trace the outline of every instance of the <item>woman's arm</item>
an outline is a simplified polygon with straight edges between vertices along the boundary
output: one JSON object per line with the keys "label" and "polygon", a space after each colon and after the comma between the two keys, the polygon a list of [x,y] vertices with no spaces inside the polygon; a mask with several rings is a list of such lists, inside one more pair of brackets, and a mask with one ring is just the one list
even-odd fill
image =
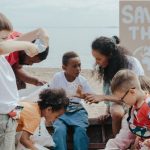
{"label": "woman's arm", "polygon": [[7,40],[8,41],[4,41],[0,42],[0,55],[6,54],[11,52],[23,50],[25,51],[25,53],[31,57],[32,57],[38,54],[38,49],[36,45],[31,43],[32,42],[21,41]]}
{"label": "woman's arm", "polygon": [[33,150],[38,150],[36,149],[38,148],[34,147],[34,143],[32,142],[30,138],[31,134],[29,132],[25,131],[23,131],[20,139],[20,143],[26,147],[27,148]]}
{"label": "woman's arm", "polygon": [[37,39],[41,39],[44,43],[44,44],[47,48],[49,44],[49,37],[47,32],[45,32],[47,31],[41,28],[35,30],[21,35],[20,37],[16,38],[16,40],[23,41],[30,41],[31,42]]}
{"label": "woman's arm", "polygon": [[108,101],[120,103],[118,98],[113,95],[103,95],[89,94],[85,94],[85,101],[91,103],[98,103],[104,101]]}

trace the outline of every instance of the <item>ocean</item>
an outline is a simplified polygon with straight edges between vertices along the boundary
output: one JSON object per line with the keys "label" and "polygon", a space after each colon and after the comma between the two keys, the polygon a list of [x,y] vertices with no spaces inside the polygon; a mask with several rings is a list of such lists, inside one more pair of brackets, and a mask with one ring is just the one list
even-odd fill
{"label": "ocean", "polygon": [[[78,53],[81,59],[82,67],[84,69],[90,69],[92,68],[95,61],[91,54],[91,44],[93,40],[101,36],[106,36],[110,37],[114,35],[119,35],[119,28],[117,27],[51,27],[45,29],[48,31],[50,38],[50,45],[49,54],[47,58],[47,59],[40,63],[32,65],[34,66],[32,67],[40,67],[61,68],[61,62],[62,56],[65,52],[70,51],[74,51]],[[22,29],[20,30],[26,31],[28,30],[29,31],[34,29],[30,28],[32,29],[27,28],[29,29]],[[18,31],[20,31],[19,28]]]}
{"label": "ocean", "polygon": [[13,0],[15,1],[7,0],[0,0],[0,8],[1,12],[5,14],[13,24],[15,30],[23,33],[31,31],[39,27],[45,28],[48,32],[50,37],[50,49],[49,54],[46,60],[40,63],[34,65],[32,66],[41,67],[61,68],[61,59],[64,52],[71,51],[76,51],[80,56],[82,64],[82,68],[87,69],[91,69],[94,63],[94,60],[91,54],[91,45],[92,41],[100,36],[106,36],[110,37],[114,35],[119,35],[119,0],[85,0],[68,0],[33,0],[25,0]]}

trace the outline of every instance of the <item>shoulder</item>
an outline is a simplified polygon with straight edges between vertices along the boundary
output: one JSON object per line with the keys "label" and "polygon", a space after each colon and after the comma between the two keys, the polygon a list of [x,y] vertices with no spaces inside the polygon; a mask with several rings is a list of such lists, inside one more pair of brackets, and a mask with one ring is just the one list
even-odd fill
{"label": "shoulder", "polygon": [[129,62],[137,62],[138,60],[138,59],[132,56],[126,55],[128,56],[126,56]]}
{"label": "shoulder", "polygon": [[80,75],[78,77],[79,80],[84,82],[88,80],[84,77],[85,76]]}
{"label": "shoulder", "polygon": [[9,55],[5,57],[11,66],[12,66],[17,63],[19,62],[19,51],[15,51],[17,52],[13,52],[9,54]]}
{"label": "shoulder", "polygon": [[88,83],[87,79],[83,76],[81,75],[79,75],[78,78],[79,83],[82,85],[84,85]]}
{"label": "shoulder", "polygon": [[64,74],[64,72],[62,71],[55,73],[53,77],[56,78],[61,78]]}
{"label": "shoulder", "polygon": [[[137,75],[144,75],[144,70],[139,60],[136,58],[132,56],[127,56],[127,57],[129,64],[129,69],[133,70]],[[130,67],[130,65],[131,65],[131,66]]]}

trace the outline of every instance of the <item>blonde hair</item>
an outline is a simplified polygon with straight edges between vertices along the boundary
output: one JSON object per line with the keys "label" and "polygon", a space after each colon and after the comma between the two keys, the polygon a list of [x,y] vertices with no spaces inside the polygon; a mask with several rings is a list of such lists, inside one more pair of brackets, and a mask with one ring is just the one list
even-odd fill
{"label": "blonde hair", "polygon": [[150,93],[150,78],[149,78],[146,76],[139,76],[139,79],[142,90],[147,92]]}
{"label": "blonde hair", "polygon": [[122,91],[124,92],[130,89],[130,88],[134,88],[141,89],[140,83],[137,76],[136,75],[133,71],[126,69],[122,70],[121,70],[117,72],[113,78],[111,83],[111,87],[112,93],[116,92],[117,91]]}
{"label": "blonde hair", "polygon": [[11,31],[13,30],[13,27],[10,21],[9,20],[4,14],[0,13],[0,31],[4,30]]}

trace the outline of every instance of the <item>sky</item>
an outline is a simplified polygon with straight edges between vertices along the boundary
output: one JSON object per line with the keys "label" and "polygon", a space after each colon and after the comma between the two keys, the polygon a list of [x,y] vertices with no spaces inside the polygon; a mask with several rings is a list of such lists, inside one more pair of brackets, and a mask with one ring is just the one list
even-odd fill
{"label": "sky", "polygon": [[93,27],[114,26],[118,26],[119,22],[119,0],[0,0],[0,12],[4,13],[12,22],[15,28],[19,28],[20,29],[22,28],[39,27],[41,26],[47,28],[47,27],[51,28],[68,27]]}
{"label": "sky", "polygon": [[40,63],[33,66],[48,67],[61,67],[61,62],[62,54],[68,51],[73,50],[77,52],[80,56],[83,66],[83,68],[91,68],[94,62],[91,53],[91,43],[93,40],[101,35],[110,37],[114,35],[118,35],[119,30],[118,25],[119,27],[119,0],[0,0],[0,12],[6,15],[8,19],[12,22],[15,31],[23,32],[22,33],[31,31],[39,27],[45,28],[47,30],[50,37],[50,51],[47,59]]}

